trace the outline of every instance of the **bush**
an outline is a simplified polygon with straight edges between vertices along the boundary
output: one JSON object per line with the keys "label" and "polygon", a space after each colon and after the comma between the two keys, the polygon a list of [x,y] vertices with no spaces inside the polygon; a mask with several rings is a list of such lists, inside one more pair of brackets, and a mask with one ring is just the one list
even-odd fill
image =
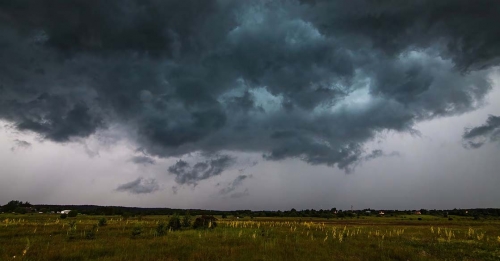
{"label": "bush", "polygon": [[122,214],[122,218],[125,220],[126,220],[132,216],[131,213],[127,212],[125,212]]}
{"label": "bush", "polygon": [[418,220],[422,220],[422,218],[418,218]]}
{"label": "bush", "polygon": [[88,230],[87,230],[84,232],[85,236],[86,239],[89,240],[94,240],[96,238],[96,234],[98,226],[97,225],[93,225],[92,229]]}
{"label": "bush", "polygon": [[190,212],[185,212],[187,213],[183,216],[182,223],[182,227],[188,228],[191,227],[191,217],[189,213]]}
{"label": "bush", "polygon": [[158,224],[156,230],[156,235],[158,236],[162,236],[166,234],[167,230],[167,225],[164,223],[162,222]]}
{"label": "bush", "polygon": [[77,235],[76,230],[76,221],[71,221],[68,223],[69,227],[67,234],[67,239],[70,240],[76,239]]}
{"label": "bush", "polygon": [[454,219],[450,217],[450,218],[447,219],[450,221],[452,221]]}
{"label": "bush", "polygon": [[196,219],[193,225],[193,228],[198,229],[215,228],[217,225],[216,220],[218,219],[214,218],[216,217],[203,215],[203,216],[196,218]]}
{"label": "bush", "polygon": [[61,214],[60,217],[62,219],[66,219],[67,218],[67,214]]}
{"label": "bush", "polygon": [[176,214],[175,214],[171,216],[168,223],[168,228],[174,231],[177,230],[181,229],[182,225],[181,226],[181,221],[178,215]]}
{"label": "bush", "polygon": [[103,217],[104,218],[99,219],[98,224],[100,226],[106,226],[107,224],[107,219]]}
{"label": "bush", "polygon": [[132,230],[132,238],[136,238],[140,236],[142,232],[142,227],[140,225],[136,225]]}
{"label": "bush", "polygon": [[67,217],[76,217],[78,213],[75,211],[70,211],[67,215]]}

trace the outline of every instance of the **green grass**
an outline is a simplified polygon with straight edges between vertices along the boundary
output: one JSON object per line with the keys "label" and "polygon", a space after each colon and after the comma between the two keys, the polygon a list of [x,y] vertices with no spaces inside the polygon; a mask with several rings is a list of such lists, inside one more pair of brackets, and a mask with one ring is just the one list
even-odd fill
{"label": "green grass", "polygon": [[[500,260],[500,221],[490,220],[477,221],[453,217],[452,222],[444,218],[421,215],[422,220],[417,220],[417,216],[379,217],[366,217],[358,219],[330,220],[316,218],[261,218],[233,220],[220,220],[217,228],[209,230],[186,230],[169,232],[164,236],[156,236],[156,227],[159,222],[167,222],[168,216],[148,216],[141,219],[133,218],[124,221],[121,217],[107,217],[107,225],[100,227],[95,232],[95,239],[89,240],[86,235],[99,220],[101,216],[82,216],[60,220],[57,215],[20,215],[2,214],[0,218],[0,260],[164,260]],[[142,234],[132,238],[132,229],[138,226],[142,227]],[[69,225],[70,221],[76,221],[76,229],[71,230]]]}

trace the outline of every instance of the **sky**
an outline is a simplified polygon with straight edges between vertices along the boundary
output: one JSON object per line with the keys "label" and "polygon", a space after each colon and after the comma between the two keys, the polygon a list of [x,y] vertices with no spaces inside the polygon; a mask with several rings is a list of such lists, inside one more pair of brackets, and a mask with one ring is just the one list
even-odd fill
{"label": "sky", "polygon": [[230,210],[244,209],[261,210],[374,208],[379,209],[440,209],[500,207],[500,160],[500,27],[500,1],[380,1],[266,0],[244,1],[219,0],[199,1],[112,0],[106,1],[27,0],[1,2],[0,8],[0,205],[14,199],[39,204],[78,204]]}

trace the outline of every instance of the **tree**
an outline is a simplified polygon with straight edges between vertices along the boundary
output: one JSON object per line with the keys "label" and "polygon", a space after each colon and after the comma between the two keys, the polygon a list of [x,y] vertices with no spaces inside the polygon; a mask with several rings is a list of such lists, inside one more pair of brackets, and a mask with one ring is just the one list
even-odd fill
{"label": "tree", "polygon": [[18,207],[15,209],[14,210],[15,213],[26,214],[27,212],[26,208],[22,207]]}
{"label": "tree", "polygon": [[78,213],[76,212],[78,211],[70,211],[67,215],[67,217],[76,217]]}
{"label": "tree", "polygon": [[13,200],[12,200],[2,207],[2,210],[6,212],[11,212],[15,211],[16,208],[20,207],[22,202],[21,201]]}

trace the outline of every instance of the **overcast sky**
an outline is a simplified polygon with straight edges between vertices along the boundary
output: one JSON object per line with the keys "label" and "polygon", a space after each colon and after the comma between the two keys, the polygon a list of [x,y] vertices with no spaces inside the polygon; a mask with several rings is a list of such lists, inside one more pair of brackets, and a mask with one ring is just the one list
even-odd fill
{"label": "overcast sky", "polygon": [[237,209],[268,210],[349,208],[412,209],[500,207],[500,68],[500,16],[500,2],[496,1],[338,1],[232,1],[228,0],[196,1],[111,0],[107,1],[5,1],[0,7],[0,205],[14,199],[40,204],[83,204],[232,210]]}

